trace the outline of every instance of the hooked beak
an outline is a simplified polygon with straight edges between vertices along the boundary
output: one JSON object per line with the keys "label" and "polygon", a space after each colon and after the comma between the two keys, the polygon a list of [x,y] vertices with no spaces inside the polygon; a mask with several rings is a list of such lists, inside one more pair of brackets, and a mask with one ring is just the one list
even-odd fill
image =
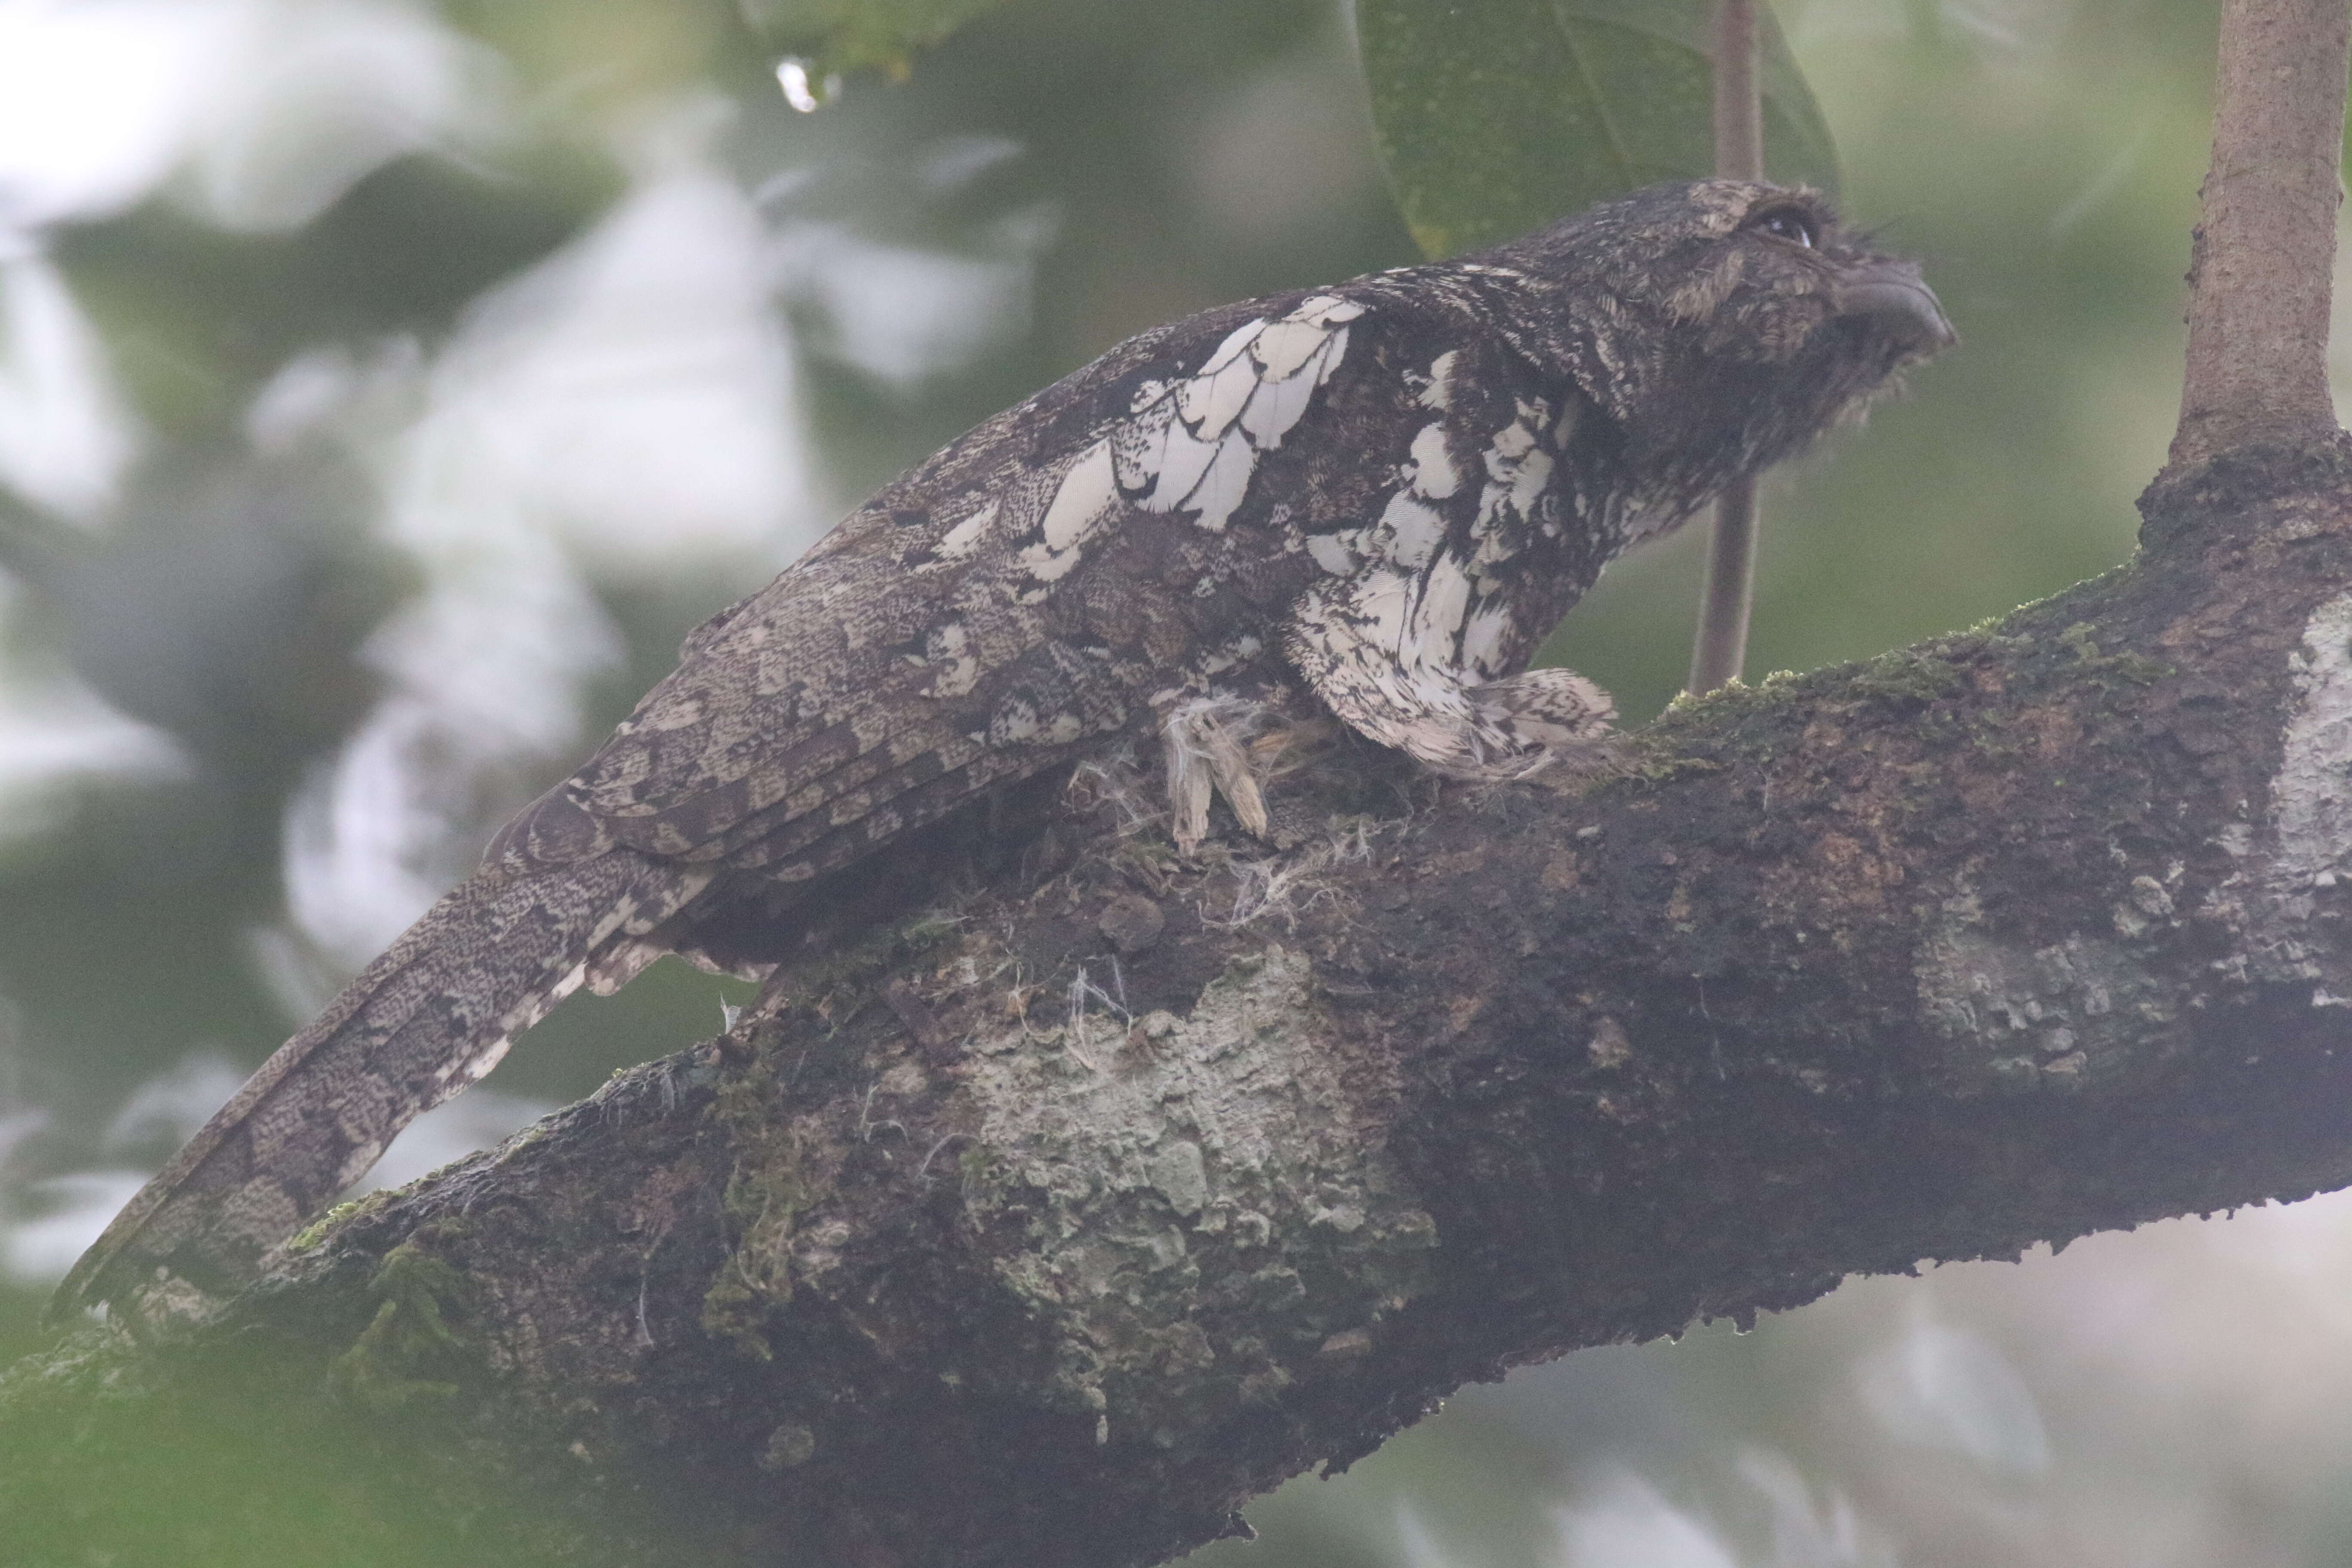
{"label": "hooked beak", "polygon": [[1924,283],[1916,262],[1888,259],[1860,264],[1841,269],[1836,279],[1835,307],[1838,315],[1874,317],[1878,324],[1902,341],[1908,351],[1926,355],[1954,345],[1958,337],[1943,312],[1936,294]]}

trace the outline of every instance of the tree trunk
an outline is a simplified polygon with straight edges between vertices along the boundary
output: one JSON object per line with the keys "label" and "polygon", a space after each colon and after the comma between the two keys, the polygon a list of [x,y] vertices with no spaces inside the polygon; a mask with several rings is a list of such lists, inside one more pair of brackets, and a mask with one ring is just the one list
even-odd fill
{"label": "tree trunk", "polygon": [[2165,1215],[2302,1195],[2352,1180],[2341,1114],[2352,1073],[2352,459],[2337,441],[2208,468],[2150,494],[2139,561],[1980,632],[1676,708],[1633,744],[1627,775],[1587,794],[1438,788],[1346,743],[1277,784],[1279,855],[1181,866],[1155,833],[1120,830],[1151,784],[1115,769],[1076,779],[1042,837],[943,908],[801,972],[793,997],[719,1039],[631,1072],[505,1146],[343,1215],[208,1326],[146,1342],[93,1329],[0,1383],[0,1513],[16,1562],[214,1561],[200,1543],[317,1536],[349,1562],[416,1562],[429,1543],[530,1562],[1112,1564],[1152,1563],[1228,1530],[1238,1505],[1292,1473],[1359,1457],[1454,1386],[1521,1363],[1811,1300],[1849,1273],[1990,1256]]}

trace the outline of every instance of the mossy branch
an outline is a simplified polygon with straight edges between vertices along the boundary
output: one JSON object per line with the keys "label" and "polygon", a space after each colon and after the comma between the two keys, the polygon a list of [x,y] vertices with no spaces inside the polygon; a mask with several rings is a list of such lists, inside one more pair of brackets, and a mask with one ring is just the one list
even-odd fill
{"label": "mossy branch", "polygon": [[[1287,1475],[1360,1455],[1454,1387],[1517,1363],[1801,1303],[1849,1273],[1994,1255],[2163,1215],[2297,1195],[2352,1180],[2352,1152],[2333,1113],[2352,1084],[2352,798],[2338,782],[2352,707],[2352,471],[2326,452],[2217,466],[2154,495],[2140,562],[1997,624],[1853,666],[1686,699],[1630,744],[1622,775],[1592,790],[1440,788],[1371,749],[1331,744],[1275,786],[1276,850],[1234,837],[1196,863],[1154,851],[1147,772],[1096,769],[1017,852],[947,891],[931,916],[811,966],[793,999],[696,1048],[631,1072],[495,1152],[339,1215],[205,1328],[146,1344],[95,1330],[0,1382],[0,1520],[15,1561],[209,1561],[187,1543],[264,1526],[360,1562],[410,1563],[439,1551],[571,1563],[1150,1563],[1234,1528],[1234,1509]],[[194,1445],[236,1467],[193,1489],[163,1457]]]}

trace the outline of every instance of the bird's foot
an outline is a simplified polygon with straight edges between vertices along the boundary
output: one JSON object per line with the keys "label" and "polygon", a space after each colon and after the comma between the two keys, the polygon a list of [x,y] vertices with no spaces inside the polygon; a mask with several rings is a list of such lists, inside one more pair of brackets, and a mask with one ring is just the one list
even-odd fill
{"label": "bird's foot", "polygon": [[1264,837],[1271,826],[1263,791],[1245,740],[1258,721],[1259,705],[1229,697],[1203,696],[1184,700],[1169,711],[1161,726],[1172,835],[1179,851],[1190,856],[1207,836],[1210,805],[1214,795],[1223,795],[1242,827],[1254,837]]}

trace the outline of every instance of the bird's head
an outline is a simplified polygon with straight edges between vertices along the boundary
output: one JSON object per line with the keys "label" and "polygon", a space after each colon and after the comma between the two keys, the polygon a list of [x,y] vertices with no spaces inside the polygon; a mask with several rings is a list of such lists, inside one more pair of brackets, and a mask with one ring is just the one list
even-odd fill
{"label": "bird's head", "polygon": [[1958,338],[1915,263],[1882,253],[1842,223],[1827,199],[1813,190],[1728,179],[1652,186],[1577,216],[1477,258],[1516,269],[1557,302],[1545,323],[1526,323],[1531,350],[1556,356],[1625,435],[1629,458],[1671,469],[1671,489],[1710,491],[1735,472],[1750,471],[1784,457],[1890,387],[1896,372],[1953,344]]}

